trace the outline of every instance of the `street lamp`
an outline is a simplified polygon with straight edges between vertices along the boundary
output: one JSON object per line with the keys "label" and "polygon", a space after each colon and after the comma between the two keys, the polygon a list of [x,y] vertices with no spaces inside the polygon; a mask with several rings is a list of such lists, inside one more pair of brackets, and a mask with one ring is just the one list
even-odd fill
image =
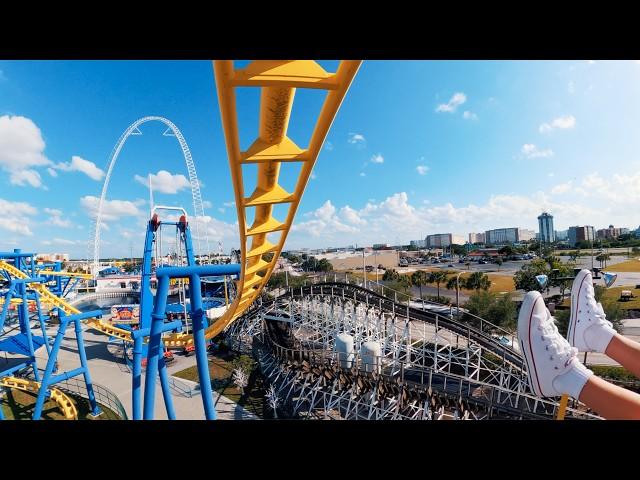
{"label": "street lamp", "polygon": [[459,278],[462,273],[465,273],[461,271],[461,272],[458,273],[456,277],[456,302],[457,312],[457,316],[459,316]]}

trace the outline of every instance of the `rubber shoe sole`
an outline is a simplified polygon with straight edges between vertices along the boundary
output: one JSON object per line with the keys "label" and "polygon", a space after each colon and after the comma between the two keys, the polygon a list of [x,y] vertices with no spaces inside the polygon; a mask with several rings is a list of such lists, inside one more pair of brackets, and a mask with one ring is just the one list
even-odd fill
{"label": "rubber shoe sole", "polygon": [[518,321],[518,336],[527,367],[530,386],[537,396],[541,397],[545,396],[541,389],[536,365],[533,357],[531,345],[531,325],[533,313],[537,302],[545,302],[539,292],[534,292],[538,294],[534,295],[526,294],[520,310]]}
{"label": "rubber shoe sole", "polygon": [[[578,305],[578,301],[583,290],[587,286],[586,282],[588,277],[590,277],[590,272],[587,270],[581,270],[576,277],[572,286],[571,295],[571,308],[570,317],[567,334],[567,339],[571,346],[575,347],[575,336],[577,327]],[[582,339],[582,343],[584,343],[584,339]]]}

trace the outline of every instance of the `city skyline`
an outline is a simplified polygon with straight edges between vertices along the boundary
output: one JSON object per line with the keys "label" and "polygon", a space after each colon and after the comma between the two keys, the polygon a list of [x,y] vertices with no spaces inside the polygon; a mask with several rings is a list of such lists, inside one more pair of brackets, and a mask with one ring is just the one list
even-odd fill
{"label": "city skyline", "polygon": [[[640,224],[640,214],[627,207],[640,197],[640,160],[636,155],[640,142],[633,127],[638,121],[640,66],[637,62],[607,61],[365,61],[330,131],[306,191],[285,249],[343,244],[408,244],[409,240],[447,231],[467,238],[469,233],[509,227],[537,230],[537,216],[545,210],[553,215],[557,230],[588,224],[599,230],[611,224],[635,230]],[[119,136],[132,121],[149,114],[165,115],[181,129],[193,153],[205,203],[205,220],[213,246],[222,240],[225,252],[238,245],[235,206],[210,61],[120,62],[116,61],[22,62],[0,61],[0,73],[0,204],[7,213],[0,220],[0,251],[18,247],[37,252],[66,251],[74,257],[86,256],[92,219],[110,153]],[[129,140],[113,173],[102,250],[105,256],[139,255],[149,207],[146,180],[151,173],[157,203],[191,206],[183,158],[174,138],[161,136],[165,128],[150,124],[141,128],[143,135]],[[315,115],[322,99],[313,92],[300,92],[293,115]],[[238,98],[240,125],[255,125],[257,97]],[[310,134],[302,122],[293,122],[290,135],[302,145]],[[252,135],[248,129],[239,132],[243,149]],[[378,88],[383,81],[395,92],[393,98]],[[319,62],[331,71],[337,62]],[[283,173],[284,186],[294,176]]]}

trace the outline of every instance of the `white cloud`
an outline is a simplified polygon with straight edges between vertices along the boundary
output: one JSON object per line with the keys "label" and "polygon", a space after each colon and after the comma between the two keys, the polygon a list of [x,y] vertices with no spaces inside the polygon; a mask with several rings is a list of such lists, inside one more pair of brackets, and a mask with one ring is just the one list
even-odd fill
{"label": "white cloud", "polygon": [[[190,188],[190,183],[184,175],[180,174],[172,174],[165,170],[161,170],[156,174],[150,174],[151,179],[151,183],[153,190],[168,194],[175,194],[183,189]],[[135,175],[134,178],[139,183],[148,187],[149,182],[148,177],[143,177],[139,175]]]}
{"label": "white cloud", "polygon": [[463,113],[463,117],[464,119],[473,120],[478,120],[478,115],[470,111],[464,111]]}
{"label": "white cloud", "polygon": [[84,159],[78,156],[72,156],[71,162],[62,162],[57,164],[54,168],[63,171],[77,171],[83,173],[92,179],[98,181],[102,179],[105,175],[104,171],[96,166],[93,162]]}
{"label": "white cloud", "polygon": [[340,208],[340,217],[350,224],[355,225],[364,225],[368,222],[362,218],[361,218],[356,210],[347,205],[347,206]]}
{"label": "white cloud", "polygon": [[539,129],[540,133],[546,133],[555,129],[567,129],[574,128],[576,123],[576,118],[572,115],[568,115],[566,116],[562,116],[554,119],[549,123],[544,123],[540,125]]}
{"label": "white cloud", "polygon": [[573,81],[569,81],[568,84],[568,90],[569,94],[574,94],[575,92],[575,85]]}
{"label": "white cloud", "polygon": [[534,144],[523,144],[521,151],[527,158],[548,157],[553,156],[554,152],[550,149],[539,150]]}
{"label": "white cloud", "polygon": [[451,98],[448,103],[444,104],[439,104],[435,111],[438,112],[445,112],[452,113],[456,111],[457,107],[465,103],[467,99],[466,95],[461,92],[456,92]]}
{"label": "white cloud", "polygon": [[[126,200],[109,200],[105,199],[103,206],[102,217],[103,222],[115,220],[125,216],[141,216],[142,214],[138,207],[144,204],[145,200],[137,200],[134,202]],[[99,198],[94,196],[85,196],[80,199],[80,204],[91,218],[96,218],[99,202]]]}
{"label": "white cloud", "polygon": [[332,151],[334,147],[333,148],[333,144],[329,141],[328,140],[325,144],[324,148],[328,151]]}
{"label": "white cloud", "polygon": [[212,202],[211,202],[207,200],[203,200],[202,203],[203,208],[212,208],[213,206]]}
{"label": "white cloud", "polygon": [[29,236],[34,235],[30,228],[31,221],[29,217],[37,214],[37,210],[31,205],[25,202],[13,202],[0,198],[0,211],[3,212],[0,216],[0,229],[21,235]]}
{"label": "white cloud", "polygon": [[317,179],[317,177],[315,173],[315,172],[312,171],[310,177],[311,180],[313,180]]}
{"label": "white cloud", "polygon": [[51,240],[50,244],[55,245],[81,245],[86,244],[86,240],[72,240],[60,238],[53,238],[53,240]]}
{"label": "white cloud", "polygon": [[[359,230],[355,227],[347,224],[336,213],[336,209],[329,199],[323,205],[316,210],[305,214],[304,217],[311,218],[310,220],[292,225],[292,231],[306,234],[315,237],[326,236],[330,239],[337,238],[336,234],[355,233]],[[340,211],[348,222],[353,223],[361,220],[356,220],[357,213],[347,206]]]}
{"label": "white cloud", "polygon": [[225,213],[225,208],[223,207],[219,207],[217,210],[221,213]]}
{"label": "white cloud", "polygon": [[428,166],[424,165],[420,165],[416,167],[416,170],[419,175],[426,175],[430,169]]}
{"label": "white cloud", "polygon": [[568,182],[556,185],[552,188],[551,193],[555,195],[558,195],[566,193],[570,191],[572,187],[572,182],[570,181]]}
{"label": "white cloud", "polygon": [[63,212],[58,209],[44,208],[44,212],[50,216],[46,223],[52,225],[67,228],[73,225],[71,221],[62,219]]}
{"label": "white cloud", "polygon": [[370,162],[373,163],[378,164],[382,164],[384,161],[384,157],[382,156],[383,155],[379,153],[374,155],[370,158]]}
{"label": "white cloud", "polygon": [[226,207],[231,207],[236,205],[235,201],[230,201],[232,202],[225,202],[222,204]]}
{"label": "white cloud", "polygon": [[54,168],[49,167],[48,169],[47,167],[47,172],[48,172],[50,176],[54,177],[54,178],[58,176],[58,174]]}
{"label": "white cloud", "polygon": [[44,212],[54,216],[61,216],[63,212],[61,210],[57,209],[48,208],[44,208]]}
{"label": "white cloud", "polygon": [[364,177],[366,176],[366,173],[364,172],[360,172],[359,176]]}
{"label": "white cloud", "polygon": [[43,186],[39,173],[33,167],[47,166],[53,163],[44,155],[45,143],[40,130],[31,119],[21,116],[2,115],[0,119],[0,168],[10,174],[10,183],[21,186],[28,185],[38,188]]}
{"label": "white cloud", "polygon": [[[295,225],[287,243],[291,248],[308,247],[344,246],[355,243],[362,244],[407,242],[413,238],[421,238],[428,233],[457,233],[465,236],[469,232],[501,227],[519,227],[537,230],[537,216],[543,211],[552,212],[557,230],[566,229],[569,225],[583,224],[594,225],[597,229],[610,224],[632,228],[640,226],[640,211],[628,207],[640,202],[640,168],[634,172],[604,176],[597,173],[590,173],[580,178],[551,186],[548,191],[539,191],[528,195],[510,194],[493,194],[482,203],[455,205],[451,202],[434,206],[423,200],[415,206],[410,203],[406,192],[398,192],[379,202],[369,201],[360,210],[347,205],[341,208],[327,201],[318,209],[304,215],[301,222]],[[556,196],[567,194],[566,201],[559,201]]]}
{"label": "white cloud", "polygon": [[23,170],[13,171],[10,174],[10,183],[15,185],[22,186],[27,184],[35,188],[43,187],[40,174],[36,170],[28,169]]}
{"label": "white cloud", "polygon": [[363,148],[367,145],[367,141],[361,133],[350,133],[347,142],[358,147],[359,148]]}

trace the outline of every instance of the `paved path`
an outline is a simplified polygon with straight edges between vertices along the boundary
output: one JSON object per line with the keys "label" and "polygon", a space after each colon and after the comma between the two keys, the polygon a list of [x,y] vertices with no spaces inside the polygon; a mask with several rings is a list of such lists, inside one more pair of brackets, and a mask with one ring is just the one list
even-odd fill
{"label": "paved path", "polygon": [[[117,395],[124,407],[129,419],[133,418],[132,407],[131,372],[121,356],[116,356],[121,348],[115,343],[109,344],[107,336],[91,330],[84,330],[85,347],[92,381],[107,388]],[[174,391],[172,396],[177,419],[190,420],[205,420],[201,394],[199,393],[191,398]],[[218,419],[230,420],[255,419],[259,418],[239,405],[227,398],[214,392],[214,397]],[[60,368],[66,371],[80,366],[75,340],[75,333],[73,329],[68,328],[58,356]],[[167,371],[171,374],[196,364],[195,356],[185,357],[176,355],[176,360]],[[157,381],[155,399],[155,419],[167,419],[162,393],[159,382]],[[39,368],[44,370],[47,360],[46,351],[43,346],[37,353]],[[193,386],[198,384],[184,380],[171,377],[181,384]],[[48,334],[54,336],[57,331],[57,327],[48,329]],[[143,372],[142,378],[143,386],[145,381]]]}

